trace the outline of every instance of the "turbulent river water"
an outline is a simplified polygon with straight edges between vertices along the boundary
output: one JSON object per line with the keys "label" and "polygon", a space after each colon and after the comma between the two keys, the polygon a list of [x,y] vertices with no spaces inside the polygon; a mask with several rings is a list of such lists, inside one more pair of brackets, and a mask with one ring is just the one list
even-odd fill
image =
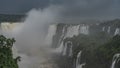
{"label": "turbulent river water", "polygon": [[[31,47],[31,50],[29,50],[30,48],[27,49],[26,47],[27,51],[28,52],[21,51],[24,49],[18,48],[20,47],[15,44],[17,43],[15,43],[12,49],[13,49],[13,56],[14,58],[18,56],[19,56],[23,57],[21,58],[21,62],[17,63],[19,64],[19,68],[58,68],[52,57],[53,53],[52,53],[51,49],[46,47],[47,48],[43,47],[34,48],[32,49]],[[1,33],[9,37],[13,37],[17,38],[18,35],[19,36],[21,30],[23,25],[23,23],[2,23],[1,26]],[[15,40],[17,41],[18,39]],[[24,48],[23,46],[22,48]]]}
{"label": "turbulent river water", "polygon": [[[73,43],[70,41],[66,41],[68,42],[64,43],[63,40],[68,37],[73,37],[74,35],[78,35],[80,30],[80,33],[87,35],[89,34],[89,27],[88,25],[84,26],[86,25],[78,25],[67,27],[67,28],[65,31],[66,26],[63,28],[61,37],[60,38],[58,42],[58,45],[60,45],[56,48],[52,48],[49,46],[48,45],[52,43],[53,40],[52,39],[56,32],[55,31],[57,30],[57,26],[55,25],[51,25],[48,30],[48,35],[46,37],[46,44],[42,44],[37,41],[42,39],[36,39],[39,35],[38,33],[38,36],[35,36],[31,37],[31,36],[36,33],[30,34],[28,33],[32,33],[32,32],[28,30],[27,34],[26,31],[22,33],[21,33],[24,27],[25,30],[23,23],[2,23],[1,26],[1,33],[9,37],[15,37],[16,41],[19,41],[15,43],[13,47],[13,56],[14,58],[18,56],[19,56],[23,57],[21,58],[21,62],[17,63],[19,64],[19,68],[59,68],[58,62],[57,64],[56,61],[55,61],[57,57],[59,58],[60,57],[59,55],[63,56],[66,56],[70,58],[73,57]],[[85,63],[81,62],[82,57],[81,56],[83,52],[82,51],[81,49],[77,54],[77,56],[74,63],[75,66],[72,68],[82,68],[88,63]],[[113,56],[113,60],[110,68],[116,68],[116,64],[120,61],[120,54],[118,53]],[[117,28],[116,27],[114,35],[115,33],[115,35],[119,33],[119,29]],[[110,33],[110,29],[111,29],[109,26],[107,32]],[[104,28],[103,26],[102,31],[105,31],[105,27]],[[59,56],[53,56],[56,55],[57,55]],[[29,29],[28,27],[27,29]],[[27,36],[28,35],[30,36]],[[29,38],[30,37],[32,38]],[[30,40],[31,39],[33,40]],[[43,46],[44,45],[46,46]]]}

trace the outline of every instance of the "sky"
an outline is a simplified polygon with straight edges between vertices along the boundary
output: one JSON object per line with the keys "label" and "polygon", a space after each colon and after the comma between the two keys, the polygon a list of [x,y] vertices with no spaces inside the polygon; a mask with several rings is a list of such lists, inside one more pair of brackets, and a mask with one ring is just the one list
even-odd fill
{"label": "sky", "polygon": [[62,12],[63,16],[63,18],[73,19],[77,19],[82,18],[80,19],[84,18],[83,19],[95,18],[93,19],[102,18],[100,19],[104,18],[108,19],[119,18],[120,16],[120,7],[119,9],[120,5],[120,0],[0,0],[0,14],[24,14],[28,12],[29,11],[34,8],[38,9],[38,8],[42,9],[46,9],[45,8],[50,6],[51,5],[56,5],[54,6],[60,5],[58,6],[63,6],[65,10]]}
{"label": "sky", "polygon": [[[22,64],[20,68],[31,68],[25,66],[30,66],[35,64],[38,63],[37,66],[41,65],[40,64],[39,62],[44,62],[40,60],[46,60],[46,56],[47,56],[47,60],[50,55],[49,52],[51,52],[51,49],[47,48],[45,48],[49,46],[45,46],[44,41],[46,42],[44,39],[47,33],[47,28],[49,25],[50,24],[55,22],[59,23],[57,19],[60,18],[61,18],[62,21],[66,23],[66,21],[71,23],[76,23],[76,21],[79,22],[79,20],[94,19],[111,19],[120,18],[120,0],[0,0],[0,14],[25,14],[27,13],[28,15],[24,22],[24,23],[20,28],[20,30],[16,30],[12,33],[15,37],[16,41],[17,48],[22,54],[23,52],[23,57],[22,57],[24,61],[21,62]],[[30,56],[28,56],[29,53]],[[40,54],[42,53],[43,55]],[[24,56],[25,54],[25,58]],[[45,58],[44,56],[45,54]],[[35,68],[34,66],[33,68]],[[14,34],[15,32],[15,35]],[[27,56],[27,59],[26,57]]]}

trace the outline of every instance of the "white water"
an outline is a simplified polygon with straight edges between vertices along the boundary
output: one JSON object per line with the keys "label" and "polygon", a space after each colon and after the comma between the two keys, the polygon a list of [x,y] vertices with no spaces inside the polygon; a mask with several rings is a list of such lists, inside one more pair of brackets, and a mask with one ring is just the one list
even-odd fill
{"label": "white water", "polygon": [[63,45],[63,41],[65,38],[65,29],[66,27],[67,26],[63,27],[62,34],[59,40],[57,45],[60,46],[53,51],[57,53],[62,53],[64,46]]}
{"label": "white water", "polygon": [[[64,56],[65,54],[65,53],[67,46],[64,46],[63,43],[64,41],[63,40],[68,37],[73,37],[74,35],[78,35],[79,33],[79,25],[74,26],[70,25],[69,28],[66,24],[63,28],[61,37],[60,38],[58,44],[59,47],[54,50],[57,50],[55,51],[59,53],[63,53]],[[67,30],[66,32],[64,31]],[[64,47],[65,47],[65,48],[64,49]]]}
{"label": "white water", "polygon": [[70,25],[67,29],[67,31],[65,37],[73,37],[75,34],[75,36],[79,35],[79,26],[81,25]]}
{"label": "white water", "polygon": [[[39,50],[39,54],[35,54],[34,52],[34,55],[30,56],[24,53],[19,53],[17,48],[16,47],[15,43],[12,48],[13,54],[13,58],[17,58],[15,57],[19,56],[23,57],[21,58],[21,62],[18,62],[19,66],[19,68],[53,68],[53,67],[57,68],[57,66],[53,63],[55,62],[51,61],[50,57],[46,55],[46,52],[44,51],[45,52],[41,51],[42,49]],[[16,34],[19,34],[21,32],[21,28],[24,26],[22,24],[24,23],[14,23],[10,24],[9,22],[7,23],[1,23],[1,31],[2,29],[1,33],[8,37],[16,37]],[[48,36],[48,39],[53,39],[50,37],[53,36],[55,34],[55,26],[51,26],[50,28],[52,28],[49,30],[53,32],[50,34],[50,36]],[[51,30],[53,30],[54,28],[54,31]],[[41,60],[38,60],[39,59]]]}
{"label": "white water", "polygon": [[111,28],[110,26],[109,26],[107,31],[109,35]]}
{"label": "white water", "polygon": [[112,64],[110,68],[115,68],[115,64],[119,62],[120,60],[120,53],[116,54],[113,56]]}
{"label": "white water", "polygon": [[72,57],[73,55],[73,46],[72,41],[70,47],[69,56]]}
{"label": "white water", "polygon": [[67,53],[67,44],[64,44],[66,45],[62,45],[64,46],[63,49],[63,54],[61,55],[65,56]]}
{"label": "white water", "polygon": [[[58,45],[58,46],[61,45],[62,44],[64,39],[65,39],[65,35],[66,31],[65,33],[66,25],[64,28],[63,26],[62,34],[59,40]],[[61,47],[62,46],[60,46],[60,47]],[[61,50],[62,50],[62,49],[61,48]]]}
{"label": "white water", "polygon": [[46,38],[46,45],[52,44],[53,37],[56,33],[57,25],[55,24],[51,25],[49,25],[48,32]]}
{"label": "white water", "polygon": [[[27,17],[24,22],[22,27],[20,26],[20,30],[16,28],[19,26],[19,25],[16,27],[12,29],[16,31],[9,31],[10,29],[9,27],[7,28],[5,24],[5,26],[3,25],[0,27],[2,28],[8,29],[7,33],[6,34],[4,29],[2,29],[4,34],[9,35],[8,37],[11,37],[11,33],[13,38],[14,37],[16,41],[15,46],[16,46],[15,49],[17,48],[16,52],[17,51],[18,51],[18,55],[22,57],[21,59],[22,61],[17,64],[19,64],[19,68],[44,68],[48,67],[50,68],[54,68],[53,65],[57,65],[53,62],[51,55],[52,55],[51,51],[50,46],[43,44],[46,42],[45,39],[47,33],[47,29],[49,25],[49,24],[54,23],[57,19],[57,18],[59,15],[58,10],[59,12],[58,8],[57,8],[53,6],[52,6],[48,7],[42,10],[40,9],[34,9],[29,12]],[[8,25],[14,27],[10,24]],[[55,68],[57,68],[56,66]]]}
{"label": "white water", "polygon": [[114,35],[116,35],[120,33],[120,32],[119,28],[116,28]]}
{"label": "white water", "polygon": [[102,31],[105,31],[105,27],[102,27]]}
{"label": "white water", "polygon": [[7,36],[10,35],[10,37],[13,36],[11,37],[15,37],[15,34],[19,34],[20,31],[23,26],[23,23],[21,22],[17,22],[13,23],[9,22],[2,22],[0,28],[1,26],[1,30],[3,30],[0,32]]}
{"label": "white water", "polygon": [[80,24],[80,33],[83,34],[88,35],[89,33],[89,26],[87,25],[82,24],[81,26]]}
{"label": "white water", "polygon": [[63,49],[63,54],[61,55],[66,56],[72,57],[72,46],[73,46],[71,41],[67,41],[64,46]]}
{"label": "white water", "polygon": [[[4,35],[8,37],[15,37],[15,34],[19,33],[23,25],[23,23],[21,22],[13,22],[15,23],[9,22],[2,22],[0,28],[1,26],[1,31],[2,29],[1,33]],[[15,57],[19,56],[18,51],[15,45],[15,43],[12,48],[13,56],[13,58],[17,58]]]}
{"label": "white water", "polygon": [[[87,25],[82,24],[80,25],[70,25],[68,26],[66,25],[63,27],[62,34],[59,40],[58,45],[60,47],[56,48],[56,52],[57,52],[61,53],[64,49],[65,52],[65,50],[67,47],[65,45],[65,49],[63,45],[63,40],[68,37],[71,37],[76,36],[80,34],[84,34],[88,35],[89,33],[89,26]],[[64,31],[67,30],[66,32]],[[66,53],[64,53],[64,54],[65,54]]]}
{"label": "white water", "polygon": [[81,59],[80,61],[82,52],[81,50],[77,55],[76,64],[76,68],[83,68],[81,67],[85,66],[86,63],[82,63],[81,65]]}

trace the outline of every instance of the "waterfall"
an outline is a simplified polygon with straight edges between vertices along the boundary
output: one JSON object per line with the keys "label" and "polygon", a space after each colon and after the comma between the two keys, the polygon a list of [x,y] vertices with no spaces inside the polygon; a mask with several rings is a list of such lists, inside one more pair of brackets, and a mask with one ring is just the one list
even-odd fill
{"label": "waterfall", "polygon": [[65,38],[65,31],[66,27],[67,26],[63,27],[62,34],[59,40],[58,45],[62,45],[60,44],[64,42],[63,41]]}
{"label": "waterfall", "polygon": [[57,45],[60,47],[56,48],[54,52],[61,53],[62,53],[64,47],[63,46],[63,41],[65,37],[65,31],[66,27],[67,26],[63,27],[62,34],[59,40]]}
{"label": "waterfall", "polygon": [[120,53],[116,54],[113,56],[112,64],[110,68],[115,68],[115,64],[119,62],[120,60]]}
{"label": "waterfall", "polygon": [[[21,62],[18,62],[18,64],[19,68],[59,68],[57,66],[53,61],[51,57],[51,55],[50,55],[48,57],[48,52],[45,51],[49,51],[49,55],[50,54],[51,54],[50,49],[45,50],[44,51],[41,47],[38,51],[36,47],[36,52],[34,49],[32,50],[28,53],[24,52],[25,51],[20,50],[20,48],[16,46],[18,44],[15,43],[12,48],[13,58],[16,58],[17,56],[21,56]],[[9,23],[1,23],[1,26],[2,34],[8,37],[15,37],[17,43],[19,41],[17,36],[18,36],[21,31],[22,27],[24,26],[25,28],[24,23],[13,23],[7,22]],[[47,37],[50,38],[55,34],[55,26],[51,25],[49,30],[53,32]],[[29,51],[29,48],[28,49]]]}
{"label": "waterfall", "polygon": [[107,31],[109,35],[111,27],[109,26]]}
{"label": "waterfall", "polygon": [[67,50],[67,45],[65,44],[63,48],[63,54],[61,55],[65,56],[67,53],[66,54]]}
{"label": "waterfall", "polygon": [[79,62],[80,60],[82,51],[80,51],[77,55],[76,64],[76,68],[78,68],[80,64]]}
{"label": "waterfall", "polygon": [[22,23],[18,22],[13,23],[7,22],[2,22],[0,26],[3,34],[5,35],[9,35],[13,37],[15,33],[16,35],[18,32],[18,35],[20,31],[23,26],[23,23],[21,22]]}
{"label": "waterfall", "polygon": [[120,32],[119,28],[116,28],[114,35],[120,34],[118,33]]}
{"label": "waterfall", "polygon": [[104,28],[103,26],[102,31],[105,31],[105,27]]}
{"label": "waterfall", "polygon": [[48,29],[48,33],[46,37],[46,43],[47,45],[52,44],[52,41],[53,37],[56,33],[57,25],[55,24],[51,25],[50,25]]}
{"label": "waterfall", "polygon": [[15,58],[19,56],[18,51],[15,45],[13,44],[12,50],[13,58]]}
{"label": "waterfall", "polygon": [[89,33],[89,26],[87,25],[82,24],[80,27],[80,32],[81,34],[85,34],[88,35]]}
{"label": "waterfall", "polygon": [[67,31],[65,37],[73,37],[75,34],[75,36],[79,35],[79,26],[81,25],[70,25],[67,29]]}
{"label": "waterfall", "polygon": [[[63,46],[63,41],[65,38],[68,38],[68,37],[73,37],[73,36],[76,36],[79,35],[81,32],[82,34],[89,34],[89,26],[87,25],[82,24],[82,25],[66,25],[63,27],[63,29],[62,29],[62,34],[57,45],[60,46],[54,50],[56,50],[56,52],[60,52],[61,53],[64,50],[64,52],[65,52],[65,49],[67,48],[67,46]],[[72,45],[71,48],[72,48]],[[64,48],[64,47],[66,47]],[[71,50],[72,50],[72,49]],[[65,54],[65,53],[64,54]]]}
{"label": "waterfall", "polygon": [[[3,35],[11,37],[12,36],[13,38],[14,34],[15,34],[19,33],[21,28],[23,25],[23,23],[17,22],[13,23],[7,22],[2,22],[0,28],[1,26],[2,33]],[[13,54],[13,58],[17,58],[15,57],[19,56],[18,51],[14,43],[12,49]]]}
{"label": "waterfall", "polygon": [[83,68],[81,67],[85,66],[86,63],[84,63],[80,64],[81,59],[80,61],[81,57],[82,51],[79,51],[77,55],[76,64],[76,68]]}
{"label": "waterfall", "polygon": [[6,22],[2,22],[1,24],[1,28],[2,30],[7,32],[8,31],[13,31],[15,29],[13,28],[19,29],[17,28],[16,27],[17,27],[21,25],[23,23],[17,23],[19,22],[14,23]]}
{"label": "waterfall", "polygon": [[[57,53],[58,52],[61,53],[62,51],[64,56],[66,52],[66,48],[68,48],[68,46],[65,45],[64,47],[63,43],[64,41],[63,40],[68,37],[73,37],[75,34],[75,36],[79,35],[79,29],[80,25],[72,25],[68,26],[66,24],[63,28],[61,37],[60,38],[58,44],[59,47],[55,49]],[[72,49],[72,44],[70,47],[71,48],[70,51],[70,55],[71,57]],[[68,31],[65,31],[66,30]]]}
{"label": "waterfall", "polygon": [[71,41],[67,41],[64,46],[63,49],[63,54],[61,55],[66,56],[72,57],[72,46],[73,46]]}
{"label": "waterfall", "polygon": [[74,54],[73,53],[72,47],[73,47],[72,43],[71,43],[69,55],[70,57]]}

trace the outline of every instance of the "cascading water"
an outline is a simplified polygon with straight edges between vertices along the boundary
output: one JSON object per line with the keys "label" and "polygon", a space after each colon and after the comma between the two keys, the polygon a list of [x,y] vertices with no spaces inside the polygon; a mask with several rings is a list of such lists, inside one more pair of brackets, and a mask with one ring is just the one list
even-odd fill
{"label": "cascading water", "polygon": [[1,25],[1,29],[4,31],[8,32],[9,31],[13,31],[14,29],[15,28],[21,25],[23,23],[18,22],[20,23],[16,22],[16,23],[5,22],[2,22]]}
{"label": "cascading water", "polygon": [[[82,25],[84,24],[80,25],[66,25],[63,27],[62,34],[59,40],[58,45],[60,47],[56,48],[56,52],[60,52],[61,53],[62,52],[64,48],[63,44],[63,40],[66,38],[76,36],[80,34],[80,33],[83,34],[89,34],[89,26],[87,25]],[[65,32],[65,30],[66,30],[66,31]]]}
{"label": "cascading water", "polygon": [[69,54],[70,57],[72,57],[73,53],[73,46],[72,42],[71,42]]}
{"label": "cascading water", "polygon": [[66,26],[64,26],[62,32],[62,34],[59,40],[58,44],[59,46],[62,42],[63,44],[63,41],[65,37],[65,32]]}
{"label": "cascading water", "polygon": [[120,32],[119,28],[116,28],[114,35],[116,35],[120,33]]}
{"label": "cascading water", "polygon": [[75,36],[79,35],[79,26],[81,25],[70,25],[67,29],[67,31],[65,37],[73,37],[75,34]]}
{"label": "cascading water", "polygon": [[66,56],[67,56],[71,57],[72,55],[72,46],[73,46],[71,41],[67,41],[64,46],[63,50],[63,54],[61,55]]}
{"label": "cascading water", "polygon": [[105,31],[105,27],[102,27],[102,31]]}
{"label": "cascading water", "polygon": [[80,64],[81,60],[80,61],[82,52],[81,50],[79,53],[78,51],[76,62],[76,68],[83,68],[81,67],[85,66],[86,63],[84,63]]}
{"label": "cascading water", "polygon": [[1,30],[3,31],[1,31],[4,35],[8,34],[6,35],[11,35],[13,38],[14,34],[19,33],[20,29],[22,28],[23,24],[22,22],[17,22],[13,23],[7,22],[2,22],[0,28],[1,26]]}
{"label": "cascading water", "polygon": [[[72,44],[70,45],[67,44],[72,42],[69,41],[64,44],[64,39],[72,37],[75,35],[76,36],[80,34],[80,33],[83,34],[87,34],[85,35],[89,34],[89,31],[90,25],[80,24],[78,25],[65,25],[62,29],[62,31],[60,39],[58,39],[59,41],[58,45],[59,47],[54,50],[59,54],[62,53],[62,57],[63,56],[71,57],[73,55],[72,52],[73,45]],[[83,68],[81,67],[85,66],[86,63],[81,63],[81,61],[80,60],[82,51],[80,51],[77,55],[76,61],[74,62],[75,64],[75,68]],[[102,26],[104,27],[99,27],[101,32],[101,30],[104,31],[109,34],[113,31],[111,30],[113,30],[115,29],[110,26]],[[120,33],[120,32],[119,28],[116,28],[114,33],[115,35]],[[115,68],[115,63],[116,65],[117,60],[114,60],[112,64],[111,68]],[[55,29],[50,29],[53,30],[55,31]],[[52,34],[51,36],[53,36]],[[54,34],[55,36],[55,33]]]}
{"label": "cascading water", "polygon": [[110,68],[115,68],[116,62],[117,64],[120,60],[120,53],[116,54],[113,56],[112,64]]}
{"label": "cascading water", "polygon": [[61,55],[65,56],[67,53],[66,54],[67,50],[67,45],[65,44],[63,48],[63,54]]}
{"label": "cascading water", "polygon": [[81,58],[81,55],[82,51],[80,51],[77,55],[76,64],[76,68],[78,68],[78,66],[80,65],[79,61],[81,60],[78,58]]}
{"label": "cascading water", "polygon": [[[16,34],[19,33],[20,30],[23,25],[23,23],[21,22],[9,23],[11,22],[2,22],[0,28],[1,26],[1,30],[3,30],[0,32],[6,36],[12,37],[11,36],[13,37],[16,32]],[[13,54],[13,58],[17,58],[15,57],[19,56],[18,51],[15,45],[15,43],[12,48]]]}
{"label": "cascading water", "polygon": [[[75,34],[75,36],[79,35],[79,26],[81,25],[68,25],[70,26],[66,25],[63,27],[61,38],[60,36],[60,38],[58,44],[58,46],[60,47],[56,48],[56,52],[62,53],[63,49],[65,49],[63,44],[63,40],[68,37],[73,37]],[[66,45],[65,47],[67,48]],[[65,31],[66,30],[68,31]]]}
{"label": "cascading water", "polygon": [[82,24],[82,26],[81,24],[79,29],[81,34],[85,34],[88,35],[89,33],[89,26],[87,25]]}
{"label": "cascading water", "polygon": [[[33,56],[30,56],[24,53],[19,52],[18,48],[17,50],[15,43],[14,46],[12,48],[13,54],[13,58],[16,58],[17,56],[21,56],[21,62],[18,62],[19,68],[54,68],[52,67],[58,68],[54,63],[54,62],[50,60],[53,60],[49,58],[51,57],[46,57],[48,56],[44,54],[47,52],[43,51],[45,52],[41,51],[39,51],[39,56],[38,54]],[[20,31],[23,25],[22,24],[24,23],[12,23],[12,24],[8,22],[9,23],[1,23],[1,28],[2,32],[1,30],[2,34],[4,34],[6,36],[11,37],[15,37],[16,40],[16,35],[20,33],[18,32],[22,32]],[[51,31],[52,31],[52,35],[51,33],[49,37],[48,35],[48,39],[52,39],[51,38],[50,36],[53,36],[55,34],[55,26],[51,26],[50,32]],[[40,60],[38,59],[43,58]],[[53,30],[54,28],[54,31],[51,30]]]}
{"label": "cascading water", "polygon": [[55,24],[51,25],[50,25],[48,29],[48,32],[46,38],[46,44],[49,45],[47,44],[52,44],[52,39],[53,37],[56,33],[57,25]]}
{"label": "cascading water", "polygon": [[109,35],[111,28],[110,26],[109,26],[107,31]]}
{"label": "cascading water", "polygon": [[63,42],[65,35],[65,31],[66,27],[67,26],[63,27],[62,34],[57,45],[60,46],[54,50],[56,51],[54,52],[61,53],[62,53],[63,49]]}

